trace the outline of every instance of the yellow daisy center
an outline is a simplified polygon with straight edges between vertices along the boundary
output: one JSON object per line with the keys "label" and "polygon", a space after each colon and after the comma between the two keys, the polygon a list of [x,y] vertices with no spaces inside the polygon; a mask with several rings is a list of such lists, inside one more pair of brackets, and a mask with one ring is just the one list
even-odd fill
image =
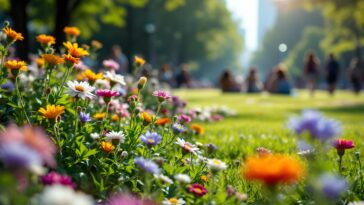
{"label": "yellow daisy center", "polygon": [[83,86],[79,85],[77,85],[76,84],[75,89],[80,92],[84,92],[84,90],[85,90]]}
{"label": "yellow daisy center", "polygon": [[169,202],[173,204],[177,204],[178,203],[178,199],[176,198],[171,198],[170,197]]}

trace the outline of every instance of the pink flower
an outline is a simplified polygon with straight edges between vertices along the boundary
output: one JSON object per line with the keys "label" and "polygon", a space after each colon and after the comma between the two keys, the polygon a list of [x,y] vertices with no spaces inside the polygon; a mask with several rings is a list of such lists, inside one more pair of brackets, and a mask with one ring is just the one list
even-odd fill
{"label": "pink flower", "polygon": [[159,98],[157,99],[161,102],[165,101],[163,100],[167,100],[173,97],[167,93],[167,92],[159,90],[158,90],[153,92],[153,96],[155,96]]}
{"label": "pink flower", "polygon": [[109,60],[104,60],[103,62],[103,66],[111,70],[115,70],[114,71],[119,69],[119,64],[115,61],[111,59],[107,59]]}
{"label": "pink flower", "polygon": [[205,189],[203,185],[199,184],[194,184],[190,185],[188,192],[189,190],[189,192],[194,194],[195,196],[199,196],[199,197],[203,196],[207,193],[207,189],[206,188]]}
{"label": "pink flower", "polygon": [[118,96],[118,92],[113,90],[104,89],[100,89],[96,91],[96,94],[99,96],[106,98],[110,98],[116,96]]}
{"label": "pink flower", "polygon": [[47,174],[40,177],[41,182],[45,185],[61,184],[62,185],[67,186],[71,188],[75,189],[76,187],[75,183],[73,182],[71,177],[66,175],[62,175],[56,172],[52,171]]}
{"label": "pink flower", "polygon": [[343,139],[336,139],[336,140],[334,144],[335,148],[338,149],[350,149],[355,147],[354,143],[352,142],[354,141]]}
{"label": "pink flower", "polygon": [[189,117],[189,116],[185,114],[181,114],[180,116],[179,114],[178,121],[180,121],[182,123],[187,123],[191,122],[191,117]]}
{"label": "pink flower", "polygon": [[120,194],[116,194],[109,198],[107,202],[108,205],[156,205],[156,203],[150,200],[143,200],[129,194],[121,193]]}

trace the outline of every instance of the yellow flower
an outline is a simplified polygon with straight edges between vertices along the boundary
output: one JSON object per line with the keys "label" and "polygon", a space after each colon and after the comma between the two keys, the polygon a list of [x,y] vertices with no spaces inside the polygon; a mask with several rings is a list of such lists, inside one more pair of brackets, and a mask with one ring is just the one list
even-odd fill
{"label": "yellow flower", "polygon": [[112,143],[110,142],[103,141],[102,143],[101,141],[101,147],[102,151],[104,151],[106,153],[111,153],[114,149],[114,147]]}
{"label": "yellow flower", "polygon": [[38,68],[43,68],[45,63],[45,59],[43,58],[37,58],[36,61]]}
{"label": "yellow flower", "polygon": [[207,182],[208,178],[206,175],[202,175],[201,178],[201,179],[203,182]]}
{"label": "yellow flower", "polygon": [[83,72],[83,76],[87,78],[89,81],[94,82],[99,79],[102,79],[103,78],[103,74],[101,73],[99,73],[97,74],[92,71],[93,70],[87,69]]}
{"label": "yellow flower", "polygon": [[93,118],[97,120],[100,120],[106,117],[106,113],[104,112],[100,113],[98,113],[94,114]]}
{"label": "yellow flower", "polygon": [[145,122],[148,124],[152,123],[152,116],[147,112],[142,112],[141,114],[144,121]]}
{"label": "yellow flower", "polygon": [[114,121],[118,121],[119,120],[119,116],[117,114],[113,114],[115,115],[112,115],[111,120]]}
{"label": "yellow flower", "polygon": [[41,56],[43,57],[42,58],[49,64],[55,65],[59,64],[63,64],[64,63],[64,59],[56,55],[50,54],[45,54]]}
{"label": "yellow flower", "polygon": [[77,36],[79,36],[81,32],[80,31],[78,27],[65,27],[63,31],[68,35]]}
{"label": "yellow flower", "polygon": [[68,49],[68,53],[74,57],[80,58],[81,57],[89,55],[88,51],[80,47],[79,48],[77,43],[66,42],[62,44]]}
{"label": "yellow flower", "polygon": [[41,34],[37,36],[36,39],[37,41],[43,45],[49,45],[47,46],[54,44],[55,44],[55,39],[54,37],[50,35]]}
{"label": "yellow flower", "polygon": [[7,38],[9,38],[13,41],[22,41],[24,38],[21,33],[18,33],[10,28],[11,27],[4,27],[2,31],[6,34]]}
{"label": "yellow flower", "polygon": [[64,59],[69,62],[73,64],[78,64],[80,60],[80,58],[73,57],[72,55],[68,54],[64,54]]}
{"label": "yellow flower", "polygon": [[9,60],[5,62],[4,66],[8,69],[13,70],[17,70],[26,71],[27,69],[26,63],[23,61],[11,60]]}
{"label": "yellow flower", "polygon": [[92,47],[97,50],[102,48],[103,44],[99,41],[95,40],[92,40],[91,43]]}
{"label": "yellow flower", "polygon": [[205,133],[205,129],[201,126],[197,124],[193,124],[192,123],[191,128],[195,133],[196,131],[196,134],[201,135]]}
{"label": "yellow flower", "polygon": [[56,105],[47,105],[46,108],[47,109],[41,108],[37,111],[40,112],[43,116],[44,117],[48,119],[53,119],[58,117],[63,113],[64,113],[65,108],[64,106]]}
{"label": "yellow flower", "polygon": [[141,66],[145,64],[145,60],[143,58],[136,56],[134,57],[134,61],[137,66]]}

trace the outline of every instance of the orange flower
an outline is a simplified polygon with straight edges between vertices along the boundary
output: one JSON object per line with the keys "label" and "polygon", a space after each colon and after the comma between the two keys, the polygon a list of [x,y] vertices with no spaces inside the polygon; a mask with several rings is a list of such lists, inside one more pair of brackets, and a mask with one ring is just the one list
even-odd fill
{"label": "orange flower", "polygon": [[101,141],[101,147],[102,151],[104,151],[106,153],[111,153],[114,149],[114,147],[112,143],[110,142],[103,141],[102,143]]}
{"label": "orange flower", "polygon": [[73,57],[72,55],[68,54],[64,54],[63,56],[65,60],[71,63],[72,64],[78,64],[80,60],[80,58]]}
{"label": "orange flower", "polygon": [[93,118],[97,120],[100,120],[106,117],[106,113],[104,112],[100,113],[98,113],[94,114]]}
{"label": "orange flower", "polygon": [[42,55],[42,57],[48,64],[55,65],[62,64],[64,63],[64,59],[56,55],[50,54],[46,54]]}
{"label": "orange flower", "polygon": [[143,58],[136,56],[134,57],[134,61],[137,66],[141,66],[145,64],[145,60]]}
{"label": "orange flower", "polygon": [[114,121],[118,121],[119,120],[119,116],[117,114],[113,114],[115,115],[112,115],[111,120]]}
{"label": "orange flower", "polygon": [[17,70],[26,71],[27,69],[26,63],[23,61],[11,60],[9,60],[5,62],[4,66],[8,69],[13,70]]}
{"label": "orange flower", "polygon": [[80,31],[78,27],[65,27],[63,31],[68,35],[77,36],[79,36],[81,32]]}
{"label": "orange flower", "polygon": [[1,30],[6,34],[7,38],[11,39],[13,41],[22,41],[24,38],[21,33],[18,33],[10,28],[11,27],[6,27]]}
{"label": "orange flower", "polygon": [[77,43],[66,42],[62,44],[68,49],[68,53],[74,57],[78,58],[89,55],[88,51],[80,47],[79,48]]}
{"label": "orange flower", "polygon": [[171,122],[171,119],[169,118],[159,118],[156,122],[157,125],[159,125],[163,126]]}
{"label": "orange flower", "polygon": [[102,79],[103,78],[103,74],[101,73],[99,73],[97,74],[92,71],[93,70],[87,69],[83,72],[83,76],[87,78],[89,81],[94,82],[99,79]]}
{"label": "orange flower", "polygon": [[37,58],[36,61],[38,68],[43,68],[45,63],[45,59],[43,58]]}
{"label": "orange flower", "polygon": [[142,112],[142,116],[144,121],[149,124],[152,123],[152,116],[147,112]]}
{"label": "orange flower", "polygon": [[50,35],[41,34],[37,36],[36,39],[37,41],[43,45],[49,45],[47,46],[54,44],[55,44],[55,39],[54,37]]}
{"label": "orange flower", "polygon": [[95,40],[92,40],[91,43],[92,47],[97,50],[102,48],[103,44],[99,41]]}
{"label": "orange flower", "polygon": [[65,108],[64,106],[56,105],[47,105],[46,108],[41,108],[37,111],[44,115],[42,116],[48,119],[54,119],[58,117],[63,113],[64,113]]}
{"label": "orange flower", "polygon": [[201,179],[203,182],[207,182],[208,178],[206,175],[202,175],[201,178]]}
{"label": "orange flower", "polygon": [[264,182],[268,186],[273,186],[279,183],[293,183],[298,181],[303,175],[304,169],[301,163],[296,159],[287,155],[277,154],[272,154],[270,155],[252,156],[247,159],[244,166],[242,168],[242,172],[245,178],[249,180],[258,180]]}
{"label": "orange flower", "polygon": [[205,133],[205,129],[200,125],[196,124],[191,124],[191,129],[195,132],[197,133],[195,134],[201,135]]}

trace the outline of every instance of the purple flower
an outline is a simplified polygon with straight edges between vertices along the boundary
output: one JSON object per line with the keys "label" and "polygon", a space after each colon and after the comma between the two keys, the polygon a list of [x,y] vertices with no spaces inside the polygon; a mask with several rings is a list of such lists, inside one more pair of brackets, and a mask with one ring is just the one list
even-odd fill
{"label": "purple flower", "polygon": [[8,80],[7,82],[1,85],[1,88],[9,91],[13,91],[15,89],[15,85],[16,84],[12,83],[12,81]]}
{"label": "purple flower", "polygon": [[83,123],[90,122],[92,119],[89,113],[84,112],[80,112],[79,115],[80,121]]}
{"label": "purple flower", "polygon": [[76,187],[75,183],[73,182],[71,177],[66,175],[62,175],[56,172],[52,171],[47,174],[40,177],[40,181],[41,181],[43,185],[48,185],[59,184],[70,187],[71,188],[75,189]]}
{"label": "purple flower", "polygon": [[335,120],[324,117],[320,112],[313,110],[304,110],[302,113],[301,117],[293,117],[289,120],[288,125],[290,129],[298,134],[302,134],[306,132],[309,133],[312,138],[316,138],[321,140],[324,141],[330,139],[339,135],[341,131],[341,126],[339,122]]}
{"label": "purple flower", "polygon": [[107,59],[109,60],[105,60],[103,61],[103,65],[106,69],[107,68],[111,70],[118,70],[119,68],[119,64],[115,61],[111,59]]}
{"label": "purple flower", "polygon": [[158,174],[160,173],[160,169],[159,169],[158,165],[151,160],[147,160],[142,157],[139,157],[135,158],[135,164],[141,169],[146,172],[154,174]]}
{"label": "purple flower", "polygon": [[178,121],[182,123],[187,123],[191,122],[191,117],[189,117],[189,116],[185,114],[182,114],[178,116]]}
{"label": "purple flower", "polygon": [[186,130],[184,126],[178,123],[174,123],[172,126],[173,131],[178,134],[184,132]]}
{"label": "purple flower", "polygon": [[339,198],[342,193],[348,189],[348,185],[346,180],[342,177],[341,176],[337,176],[330,174],[325,174],[321,176],[320,176],[318,182],[319,180],[320,187],[322,188],[322,192],[324,193],[327,198],[331,199],[335,199]]}
{"label": "purple flower", "polygon": [[164,102],[162,101],[167,100],[171,98],[172,96],[167,93],[167,92],[159,90],[153,92],[153,96],[155,96],[159,98],[157,99],[161,102]]}
{"label": "purple flower", "polygon": [[11,143],[7,143],[0,146],[0,158],[7,167],[14,169],[24,168],[29,169],[35,166],[41,167],[43,162],[42,163],[42,158],[37,151],[26,145],[26,144],[18,142],[9,142]]}
{"label": "purple flower", "polygon": [[181,100],[178,96],[172,96],[172,102],[174,106],[183,108],[184,107],[186,106],[186,102]]}
{"label": "purple flower", "polygon": [[155,132],[151,132],[147,131],[145,134],[140,136],[140,140],[145,144],[149,146],[155,145],[160,143],[162,138],[163,137]]}

